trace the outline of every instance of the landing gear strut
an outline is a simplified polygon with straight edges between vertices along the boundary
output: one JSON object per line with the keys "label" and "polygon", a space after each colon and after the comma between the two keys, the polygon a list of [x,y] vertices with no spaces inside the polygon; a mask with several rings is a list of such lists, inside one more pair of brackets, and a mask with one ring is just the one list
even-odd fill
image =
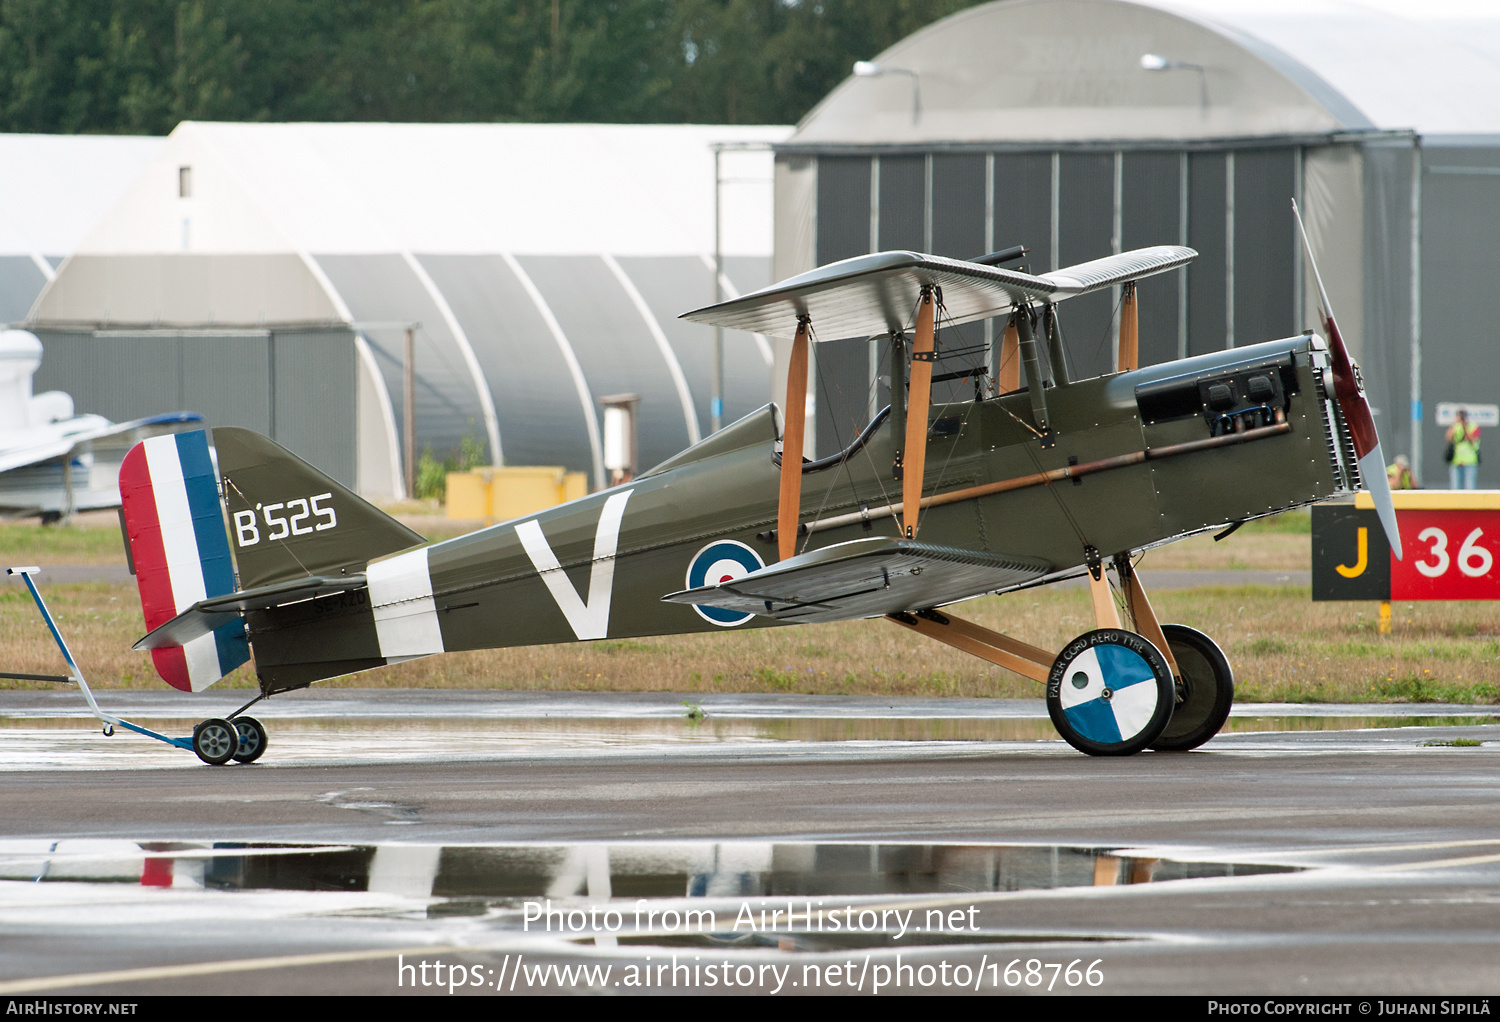
{"label": "landing gear strut", "polygon": [[1187,751],[1205,743],[1222,728],[1233,703],[1233,676],[1225,655],[1209,637],[1182,624],[1161,625],[1127,556],[1113,558],[1131,625],[1124,627],[1104,572],[1104,561],[1094,549],[1086,551],[1096,629],[1073,640],[1057,655],[936,609],[889,615],[892,621],[1047,685],[1046,699],[1049,715],[1065,741],[1089,755],[1129,755],[1147,748],[1162,751]]}

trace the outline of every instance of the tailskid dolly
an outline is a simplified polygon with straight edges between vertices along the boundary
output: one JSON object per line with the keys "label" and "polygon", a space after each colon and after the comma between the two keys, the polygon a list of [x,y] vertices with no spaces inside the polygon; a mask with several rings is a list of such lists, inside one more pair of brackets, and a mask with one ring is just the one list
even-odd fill
{"label": "tailskid dolly", "polygon": [[225,718],[210,718],[195,726],[192,737],[176,738],[167,736],[104,711],[99,706],[32,577],[41,570],[38,566],[8,567],[6,574],[21,576],[71,671],[67,676],[0,674],[0,677],[16,677],[25,680],[45,680],[76,684],[87,702],[91,711],[101,721],[104,736],[112,736],[117,726],[178,748],[194,752],[204,763],[220,765],[232,760],[249,764],[260,757],[267,745],[266,730],[257,718],[240,716],[246,710],[265,696],[261,694]]}

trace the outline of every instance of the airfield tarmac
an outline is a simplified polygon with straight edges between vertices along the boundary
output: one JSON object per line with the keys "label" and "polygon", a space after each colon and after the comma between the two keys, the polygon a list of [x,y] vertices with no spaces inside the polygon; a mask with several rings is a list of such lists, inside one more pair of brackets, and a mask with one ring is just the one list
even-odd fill
{"label": "airfield tarmac", "polygon": [[[1196,752],[1091,760],[1055,739],[1040,700],[942,700],[733,695],[695,697],[709,717],[687,722],[681,696],[327,690],[292,694],[255,707],[271,733],[266,759],[253,766],[204,767],[189,754],[123,732],[105,739],[70,692],[0,693],[0,994],[303,993],[443,993],[531,993],[595,988],[603,992],[882,992],[1414,994],[1494,993],[1500,986],[1500,724],[1468,707],[1237,706],[1230,730]],[[105,707],[176,734],[184,699],[172,693],[102,692]],[[548,933],[526,919],[551,897],[554,907],[593,911],[595,922]],[[192,700],[203,715],[232,710],[235,692]],[[568,977],[536,969],[581,966],[611,970]],[[712,927],[684,923],[687,910],[716,912]],[[743,914],[781,909],[752,930]],[[1426,745],[1460,738],[1479,746]]]}

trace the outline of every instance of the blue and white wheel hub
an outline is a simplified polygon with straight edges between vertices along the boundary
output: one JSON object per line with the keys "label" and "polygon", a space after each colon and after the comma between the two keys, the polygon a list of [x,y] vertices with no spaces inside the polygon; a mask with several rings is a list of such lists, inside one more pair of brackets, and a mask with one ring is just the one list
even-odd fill
{"label": "blue and white wheel hub", "polygon": [[1102,629],[1079,637],[1067,646],[1052,667],[1048,684],[1048,708],[1061,734],[1074,746],[1093,754],[1125,754],[1137,751],[1156,739],[1168,723],[1175,694],[1169,669],[1159,651],[1141,636],[1118,629]]}
{"label": "blue and white wheel hub", "polygon": [[[752,548],[736,541],[720,540],[706,545],[693,556],[686,577],[686,588],[692,589],[721,584],[737,579],[765,567],[764,562]],[[753,614],[709,606],[694,605],[693,609],[704,619],[717,626],[732,627],[746,623],[753,618]]]}

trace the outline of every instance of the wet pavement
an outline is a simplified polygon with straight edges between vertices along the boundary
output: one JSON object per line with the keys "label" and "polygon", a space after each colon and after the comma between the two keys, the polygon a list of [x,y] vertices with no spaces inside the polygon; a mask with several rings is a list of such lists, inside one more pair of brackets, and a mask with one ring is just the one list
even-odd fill
{"label": "wet pavement", "polygon": [[[798,748],[822,756],[907,747],[911,755],[941,751],[943,743],[961,743],[966,751],[1014,752],[1018,742],[1055,746],[1059,741],[1042,700],[786,696],[757,694],[708,695],[332,690],[289,694],[251,708],[271,732],[263,766],[355,765],[369,760],[415,762],[587,757],[603,753],[733,755]],[[191,754],[121,730],[106,738],[74,692],[0,692],[0,771],[178,768],[196,763]],[[1482,713],[1483,707],[1441,704],[1244,704],[1236,708],[1223,733],[1327,732],[1496,725],[1500,716]],[[163,733],[187,736],[198,719],[231,713],[246,701],[224,692],[190,699],[171,692],[103,692],[98,696],[105,709]],[[189,705],[202,716],[184,716]]]}
{"label": "wet pavement", "polygon": [[[1055,738],[1040,701],[432,692],[328,690],[275,699],[254,709],[271,731],[267,757],[253,766],[204,767],[189,754],[123,732],[106,739],[66,692],[0,693],[0,994],[295,993],[795,992],[1208,993],[1495,993],[1500,942],[1500,726],[1473,706],[1240,706],[1229,730],[1197,752],[1091,760]],[[101,692],[105,707],[155,727],[234,709],[232,694]],[[685,700],[709,712],[699,723],[682,718]]]}

